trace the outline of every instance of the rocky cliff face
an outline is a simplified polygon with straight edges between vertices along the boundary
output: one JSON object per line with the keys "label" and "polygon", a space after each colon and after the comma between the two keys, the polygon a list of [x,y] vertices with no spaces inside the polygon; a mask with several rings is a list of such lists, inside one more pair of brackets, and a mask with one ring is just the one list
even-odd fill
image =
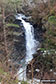
{"label": "rocky cliff face", "polygon": [[[21,60],[25,58],[26,54],[26,46],[25,35],[25,31],[23,25],[22,26],[21,21],[17,20],[16,19],[14,23],[19,25],[19,28],[14,28],[14,34],[13,32],[14,42],[14,49],[12,54],[12,58],[14,61],[15,62],[21,63],[20,62]],[[44,31],[42,29],[42,24],[40,23],[41,24],[32,23],[31,21],[31,25],[32,24],[34,28],[35,38],[37,41],[42,42],[43,40],[43,33]],[[28,21],[30,22],[29,19]]]}
{"label": "rocky cliff face", "polygon": [[19,26],[19,28],[15,27],[13,32],[14,42],[14,47],[12,55],[12,59],[16,62],[20,62],[20,60],[22,60],[25,56],[25,49],[26,51],[25,46],[25,38],[24,29],[20,21],[21,20],[16,20],[15,19],[14,24],[18,24]]}
{"label": "rocky cliff face", "polygon": [[[10,46],[10,47],[8,47],[10,50],[9,52],[11,51],[9,58],[13,60],[12,61],[15,67],[17,67],[18,68],[20,63],[21,64],[21,62],[20,62],[21,60],[24,59],[26,55],[26,40],[25,40],[25,31],[24,28],[20,20],[17,20],[14,18],[13,23],[18,25],[18,27],[12,26],[9,25],[9,27],[7,28],[7,31],[6,31],[8,33],[7,38],[8,38],[8,46]],[[30,19],[27,20],[27,19],[24,19],[25,21],[27,21],[31,23],[31,25],[33,25],[34,28],[34,36],[35,36],[35,38],[37,41],[42,42],[43,41],[43,36],[42,36],[44,31],[42,30],[42,24],[41,21],[40,22],[39,24],[35,23],[35,21],[31,21]],[[10,17],[6,19],[6,22],[9,22],[11,19]],[[13,44],[11,44],[13,42]],[[12,47],[12,50],[11,50]],[[12,16],[11,16],[12,17]],[[9,21],[8,21],[9,20]],[[9,40],[10,40],[10,41]]]}

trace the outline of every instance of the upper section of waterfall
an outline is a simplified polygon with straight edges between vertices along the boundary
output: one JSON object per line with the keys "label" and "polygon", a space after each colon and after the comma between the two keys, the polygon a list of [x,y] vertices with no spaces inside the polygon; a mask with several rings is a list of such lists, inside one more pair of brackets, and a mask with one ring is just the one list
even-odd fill
{"label": "upper section of waterfall", "polygon": [[24,15],[20,14],[18,14],[17,16],[16,14],[16,19],[21,20],[21,22],[23,25],[25,30],[25,34],[26,44],[26,60],[25,58],[26,63],[27,63],[32,60],[33,56],[32,55],[36,52],[36,48],[38,44],[38,40],[37,42],[34,38],[34,28],[30,23],[25,21],[24,19],[25,19],[29,18]]}

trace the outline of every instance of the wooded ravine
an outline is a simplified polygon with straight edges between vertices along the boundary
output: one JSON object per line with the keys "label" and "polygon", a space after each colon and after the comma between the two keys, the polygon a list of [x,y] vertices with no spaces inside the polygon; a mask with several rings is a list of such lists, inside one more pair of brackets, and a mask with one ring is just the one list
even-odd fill
{"label": "wooded ravine", "polygon": [[56,84],[56,0],[0,0],[0,84]]}

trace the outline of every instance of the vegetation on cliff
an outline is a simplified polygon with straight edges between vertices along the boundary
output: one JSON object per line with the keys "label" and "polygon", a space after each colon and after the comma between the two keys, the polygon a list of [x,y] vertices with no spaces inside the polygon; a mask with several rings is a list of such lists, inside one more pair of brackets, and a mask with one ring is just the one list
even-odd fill
{"label": "vegetation on cliff", "polygon": [[[43,37],[44,39],[42,43],[41,42],[41,47],[39,51],[37,51],[37,52],[34,56],[33,54],[34,60],[35,60],[33,64],[33,68],[36,69],[37,66],[38,66],[38,67],[43,73],[43,75],[46,71],[49,72],[50,70],[51,69],[56,72],[56,0],[47,0],[47,2],[44,2],[44,0],[40,0],[40,2],[37,0],[31,0],[31,2],[27,0],[28,1],[24,0],[23,1],[21,0],[0,0],[0,82],[2,82],[2,84],[18,84],[18,80],[17,79],[12,77],[12,75],[14,75],[17,70],[17,67],[16,69],[13,63],[10,59],[12,56],[11,57],[14,47],[14,39],[13,34],[17,36],[21,35],[22,33],[21,31],[19,34],[14,32],[14,28],[13,30],[14,27],[19,28],[20,28],[20,26],[14,23],[15,19],[15,16],[14,15],[18,13],[24,13],[26,15],[32,16],[31,17],[30,21],[33,22],[33,23],[39,25],[37,26],[38,28],[41,24],[42,30],[45,30],[44,34],[43,32]],[[26,82],[22,81],[22,84],[27,84]],[[36,64],[37,62],[37,65]]]}

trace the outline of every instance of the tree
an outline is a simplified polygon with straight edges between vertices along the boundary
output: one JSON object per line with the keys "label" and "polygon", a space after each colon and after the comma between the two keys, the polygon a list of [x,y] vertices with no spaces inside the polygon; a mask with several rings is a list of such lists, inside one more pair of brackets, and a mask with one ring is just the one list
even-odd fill
{"label": "tree", "polygon": [[[8,72],[9,62],[8,61],[10,59],[10,56],[13,50],[13,38],[12,38],[13,30],[11,28],[9,29],[9,27],[13,26],[13,27],[19,27],[18,25],[15,24],[13,24],[13,22],[15,18],[14,18],[14,15],[16,12],[17,9],[16,9],[15,5],[19,4],[19,2],[21,0],[13,1],[13,0],[4,0],[0,2],[1,5],[0,6],[1,7],[1,12],[0,13],[1,16],[0,18],[1,18],[1,21],[0,21],[2,25],[1,25],[1,33],[0,33],[0,36],[1,36],[1,41],[0,41],[0,45],[1,47],[0,48],[1,55],[0,55],[0,61],[1,61],[4,67],[3,68],[5,68]],[[10,21],[6,21],[9,16]],[[12,31],[12,34],[10,35],[10,33],[9,32]],[[7,66],[5,67],[5,66]],[[14,5],[13,4],[14,4]],[[11,17],[11,18],[10,17]],[[7,67],[7,68],[6,68]]]}

